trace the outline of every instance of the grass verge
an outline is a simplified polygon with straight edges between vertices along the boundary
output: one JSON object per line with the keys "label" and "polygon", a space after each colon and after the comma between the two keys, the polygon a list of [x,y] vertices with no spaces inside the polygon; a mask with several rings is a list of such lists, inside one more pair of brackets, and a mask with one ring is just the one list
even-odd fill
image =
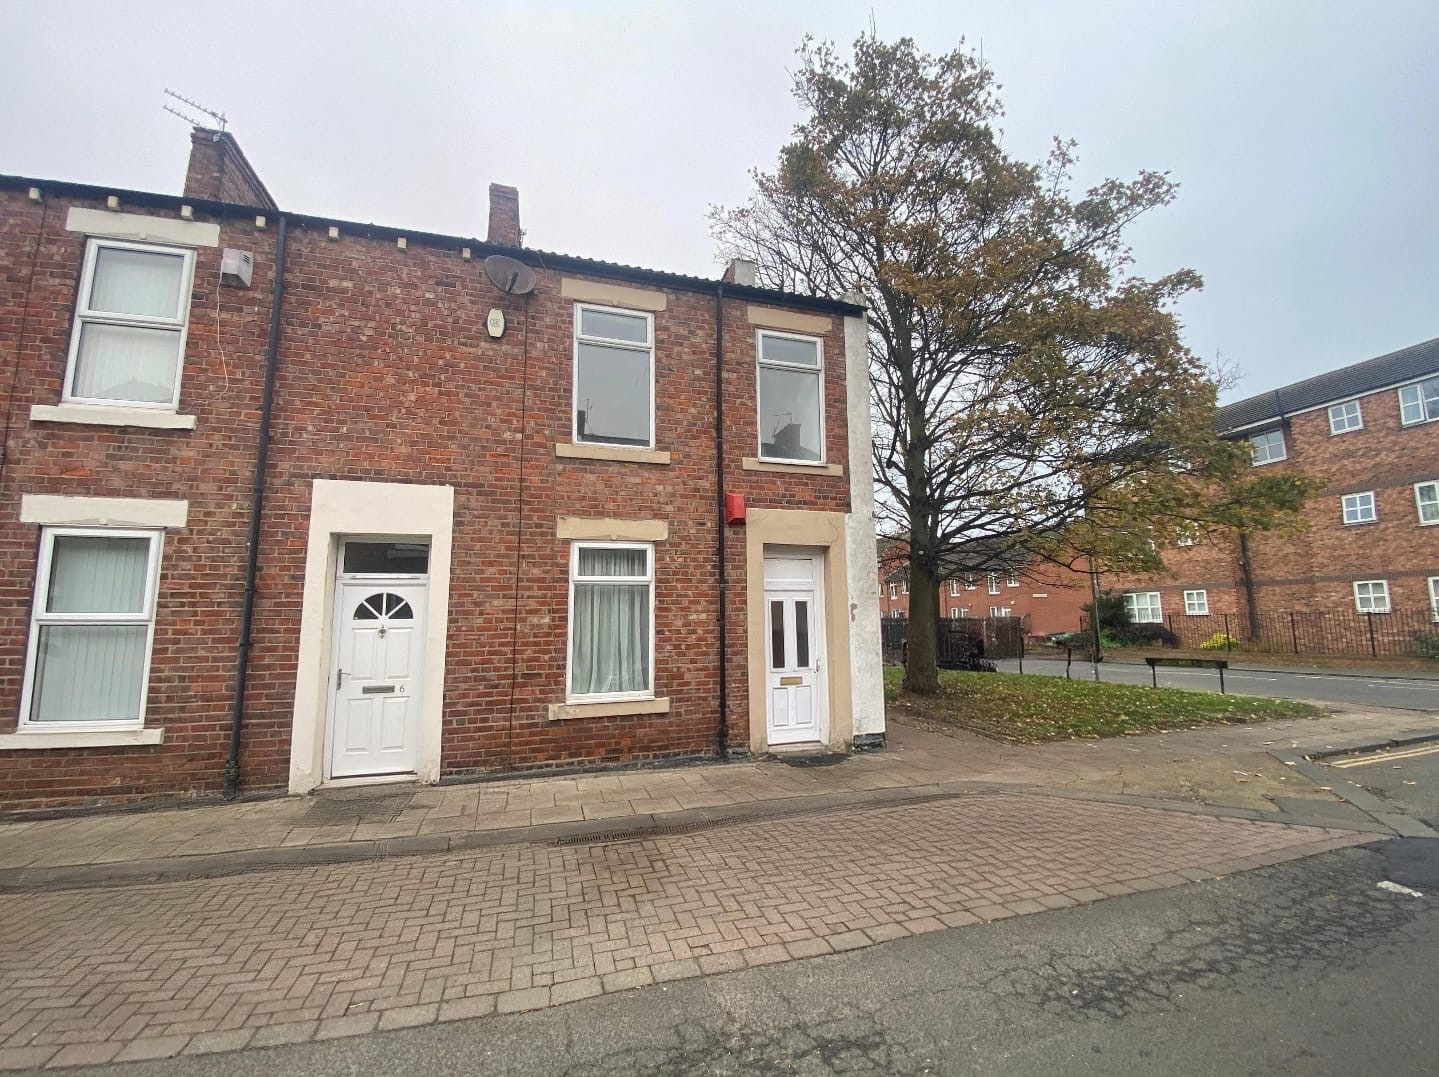
{"label": "grass verge", "polygon": [[1315,717],[1326,713],[1323,708],[1296,701],[1087,681],[1070,681],[1050,676],[940,671],[940,694],[930,697],[903,693],[900,684],[903,672],[898,666],[885,668],[886,698],[918,717],[950,724],[990,737],[1024,743],[1071,739],[1088,739],[1180,729],[1213,724],[1239,724],[1265,720]]}

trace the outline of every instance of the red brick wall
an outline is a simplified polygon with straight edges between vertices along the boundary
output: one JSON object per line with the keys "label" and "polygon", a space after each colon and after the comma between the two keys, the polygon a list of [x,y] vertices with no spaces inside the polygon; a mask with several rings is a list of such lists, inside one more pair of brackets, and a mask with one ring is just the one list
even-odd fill
{"label": "red brick wall", "polygon": [[192,146],[183,189],[184,197],[225,202],[246,206],[274,210],[276,204],[232,136],[222,132],[197,128],[192,131]]}
{"label": "red brick wall", "polygon": [[[1420,526],[1412,485],[1439,478],[1439,423],[1401,427],[1397,391],[1389,389],[1360,398],[1364,428],[1331,436],[1326,408],[1300,413],[1285,423],[1286,461],[1262,467],[1296,469],[1325,483],[1322,491],[1304,506],[1304,528],[1297,534],[1262,533],[1251,536],[1249,544],[1257,608],[1264,613],[1281,610],[1354,610],[1353,581],[1387,579],[1394,608],[1420,611],[1428,607],[1427,577],[1439,575],[1439,526]],[[1211,612],[1247,616],[1237,539],[1231,534],[1215,534],[1198,545],[1165,552],[1169,576],[1118,576],[1105,579],[1105,586],[1120,590],[1159,590],[1165,613],[1184,617],[1183,590],[1206,589]],[[1344,525],[1341,504],[1342,495],[1374,490],[1378,520],[1372,524]]]}
{"label": "red brick wall", "polygon": [[[560,274],[545,270],[529,300],[498,294],[476,260],[414,242],[401,252],[392,237],[328,239],[321,227],[296,226],[291,234],[242,760],[244,789],[283,789],[287,776],[311,483],[314,478],[443,484],[456,488],[443,739],[443,773],[461,774],[507,767],[630,760],[715,750],[718,720],[714,345],[714,297],[672,289],[656,319],[657,448],[673,454],[670,466],[556,458],[554,444],[570,440],[573,301],[560,297]],[[246,220],[224,220],[221,243],[256,255],[253,289],[216,289],[218,249],[199,251],[180,409],[198,417],[195,431],[118,430],[30,422],[29,406],[59,400],[84,239],[64,231],[65,205],[40,207],[9,191],[0,193],[0,350],[10,362],[27,291],[32,313],[20,350],[0,509],[0,595],[0,732],[15,727],[34,579],[37,528],[17,523],[23,493],[186,498],[190,526],[166,534],[147,724],[166,727],[166,744],[147,748],[0,752],[0,805],[219,790],[226,751],[275,239]],[[668,715],[548,722],[545,707],[564,698],[569,543],[554,538],[558,515],[667,520],[670,538],[656,546],[656,692],[672,700]],[[756,455],[754,328],[745,317],[749,301],[729,301],[725,313],[725,489],[745,494],[750,507],[848,511],[848,478],[744,472],[740,458]],[[744,535],[729,529],[729,711],[733,743],[746,742]],[[847,466],[843,325],[837,315],[824,342],[828,457]],[[42,212],[48,213],[33,289],[24,267]],[[483,328],[490,308],[504,308],[510,329],[496,341]]]}
{"label": "red brick wall", "polygon": [[[958,594],[953,593],[949,579],[941,581],[939,591],[939,616],[948,617],[954,609],[966,610],[965,617],[987,617],[992,606],[1009,608],[1012,616],[1025,618],[1027,634],[1039,637],[1078,628],[1082,607],[1089,599],[1088,574],[1035,560],[1021,570],[1016,584],[1011,587],[1006,570],[999,570],[999,594],[989,594],[987,572],[974,573],[974,588],[966,588],[962,576],[958,580]],[[908,617],[909,595],[904,588],[903,572],[881,564],[879,574],[881,593],[881,617],[892,617],[895,609]],[[890,598],[890,583],[896,586],[895,598]]]}

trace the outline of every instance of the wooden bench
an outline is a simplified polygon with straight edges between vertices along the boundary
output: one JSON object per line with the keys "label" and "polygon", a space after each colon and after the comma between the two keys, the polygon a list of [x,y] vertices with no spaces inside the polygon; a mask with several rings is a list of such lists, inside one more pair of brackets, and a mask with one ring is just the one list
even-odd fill
{"label": "wooden bench", "polygon": [[1213,668],[1218,670],[1221,694],[1225,694],[1224,673],[1228,666],[1227,660],[1221,659],[1199,658],[1159,657],[1146,657],[1145,661],[1151,670],[1152,687],[1157,687],[1157,667],[1162,666],[1193,668]]}

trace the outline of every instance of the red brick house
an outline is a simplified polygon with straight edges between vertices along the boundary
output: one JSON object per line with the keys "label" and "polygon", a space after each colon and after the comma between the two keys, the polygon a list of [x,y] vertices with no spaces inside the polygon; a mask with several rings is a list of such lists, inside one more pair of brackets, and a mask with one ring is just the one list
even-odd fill
{"label": "red brick house", "polygon": [[[1164,556],[1169,575],[1105,577],[1104,586],[1125,593],[1135,621],[1168,623],[1186,644],[1229,625],[1234,636],[1259,637],[1274,627],[1287,646],[1289,632],[1302,629],[1302,618],[1273,627],[1263,623],[1276,615],[1314,613],[1407,614],[1415,626],[1439,617],[1439,487],[1439,340],[1432,340],[1219,408],[1217,419],[1223,436],[1250,442],[1256,468],[1294,468],[1323,482],[1325,488],[1304,507],[1305,529],[1296,534],[1257,533],[1242,539],[1232,532],[1196,533]],[[1305,641],[1295,637],[1294,649],[1304,649]]]}
{"label": "red brick house", "polygon": [[[280,211],[230,135],[197,130],[182,197],[0,176],[0,355],[6,420],[0,490],[0,805],[29,807],[231,791],[308,791],[324,785],[406,779],[433,782],[511,770],[883,741],[863,308],[847,301],[759,290],[742,262],[714,281],[523,248],[516,191],[491,185],[488,239],[435,235]],[[529,267],[494,279],[492,254]]]}

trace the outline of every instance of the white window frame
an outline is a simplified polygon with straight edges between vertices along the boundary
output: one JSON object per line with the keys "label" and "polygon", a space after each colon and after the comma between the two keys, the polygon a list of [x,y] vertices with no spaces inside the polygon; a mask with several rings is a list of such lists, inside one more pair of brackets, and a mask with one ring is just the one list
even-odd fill
{"label": "white window frame", "polygon": [[1196,590],[1185,590],[1183,594],[1186,616],[1208,616],[1207,590],[1203,589]]}
{"label": "white window frame", "polygon": [[[1439,480],[1414,484],[1414,488],[1418,521],[1421,526],[1429,526],[1439,524]],[[1432,495],[1431,503],[1434,510],[1433,519],[1426,519],[1424,514],[1426,503],[1424,493],[1427,489]]]}
{"label": "white window frame", "polygon": [[[577,301],[574,306],[573,329],[571,405],[571,442],[578,445],[602,446],[617,449],[652,450],[656,447],[656,353],[654,316],[651,312]],[[578,432],[580,347],[583,342],[649,354],[649,436],[646,444],[621,444],[611,441],[581,439]],[[582,334],[582,313],[588,311],[645,319],[647,329],[647,344],[642,345],[632,341]]]}
{"label": "white window frame", "polygon": [[1430,601],[1431,616],[1434,621],[1439,622],[1439,576],[1428,577],[1427,583]]}
{"label": "white window frame", "polygon": [[[655,641],[655,605],[656,593],[655,548],[651,543],[586,541],[571,542],[569,575],[565,687],[567,703],[593,703],[644,700],[655,699],[654,684],[656,668]],[[576,694],[571,692],[573,655],[573,637],[575,586],[577,582],[594,583],[614,583],[648,587],[649,596],[648,683],[645,689],[627,693],[608,693]],[[580,549],[644,550],[646,554],[647,575],[643,577],[631,576],[615,577],[579,576]]]}
{"label": "white window frame", "polygon": [[[148,686],[153,650],[156,616],[156,601],[164,533],[162,529],[132,529],[93,527],[44,527],[42,531],[30,623],[18,729],[53,733],[99,731],[143,728],[148,701]],[[35,721],[31,719],[40,627],[47,625],[142,625],[147,627],[145,652],[141,673],[138,717],[133,719],[82,721]],[[57,537],[95,537],[121,539],[143,538],[149,541],[145,588],[142,612],[134,614],[59,614],[46,612],[54,542]]]}
{"label": "white window frame", "polygon": [[1012,616],[1012,607],[1008,606],[990,606],[990,617],[995,618]]}
{"label": "white window frame", "polygon": [[963,582],[966,590],[975,590],[977,587],[977,578],[975,573],[965,573]]}
{"label": "white window frame", "polygon": [[[760,461],[818,467],[827,464],[826,396],[824,370],[824,343],[822,338],[811,335],[781,332],[769,329],[756,329],[755,350],[756,358],[755,387],[757,454]],[[814,374],[819,381],[818,401],[819,460],[804,460],[765,455],[763,431],[761,427],[760,372],[764,367]],[[813,367],[802,364],[786,363],[763,359],[763,341],[764,337],[771,337],[809,342],[816,346],[817,365]]]}
{"label": "white window frame", "polygon": [[1020,584],[1019,573],[1015,570],[1010,570],[1007,575],[1006,583],[1008,587],[1017,588]]}
{"label": "white window frame", "polygon": [[[1359,613],[1370,614],[1389,614],[1392,610],[1391,599],[1387,580],[1359,580],[1352,583],[1356,609]],[[1375,606],[1375,599],[1382,595],[1383,607]],[[1366,594],[1361,595],[1361,587],[1369,589]],[[1371,604],[1367,607],[1363,604],[1366,599]]]}
{"label": "white window frame", "polygon": [[888,585],[888,596],[891,601],[898,599],[898,584],[894,582],[890,582]]}
{"label": "white window frame", "polygon": [[[173,412],[178,409],[187,345],[189,316],[192,302],[195,252],[192,248],[90,237],[87,239],[68,352],[61,401],[65,403]],[[86,397],[73,395],[72,389],[83,328],[86,324],[111,325],[179,333],[173,395],[171,401],[134,401],[108,397]],[[89,304],[99,252],[104,249],[114,249],[181,257],[183,261],[176,317],[168,318],[129,315],[89,309]]]}
{"label": "white window frame", "polygon": [[[1162,602],[1161,592],[1131,592],[1124,595],[1126,608],[1130,615],[1131,622],[1136,624],[1145,623],[1163,623]],[[1140,598],[1145,600],[1143,604],[1147,614],[1152,608],[1153,616],[1139,616]]]}
{"label": "white window frame", "polygon": [[[1374,491],[1365,491],[1341,496],[1342,519],[1345,525],[1350,526],[1377,522],[1377,499]],[[1366,506],[1368,515],[1365,515]]]}
{"label": "white window frame", "polygon": [[909,578],[907,574],[901,579],[901,593],[907,596],[910,592]]}
{"label": "white window frame", "polygon": [[[1287,459],[1287,442],[1282,428],[1265,431],[1250,436],[1249,440],[1253,457],[1252,466],[1261,466],[1282,461]],[[1276,436],[1279,440],[1279,455],[1271,455],[1271,439]],[[1261,460],[1259,452],[1262,444],[1265,455]]]}
{"label": "white window frame", "polygon": [[958,597],[961,592],[960,582],[958,578],[951,578],[949,581],[949,593],[951,597]]}
{"label": "white window frame", "polygon": [[1363,429],[1362,409],[1359,399],[1354,399],[1330,405],[1327,410],[1331,437],[1353,431]]}
{"label": "white window frame", "polygon": [[[1401,387],[1397,391],[1400,407],[1401,426],[1417,425],[1439,419],[1439,415],[1430,415],[1425,412],[1423,386],[1439,380],[1435,378],[1430,378]],[[1406,410],[1417,407],[1420,416],[1412,419],[1406,415]],[[1406,401],[1406,394],[1412,394],[1413,399]]]}
{"label": "white window frame", "polygon": [[987,593],[991,595],[996,595],[1000,594],[999,578],[998,573],[991,572],[987,574]]}
{"label": "white window frame", "polygon": [[1189,547],[1197,545],[1199,541],[1198,528],[1191,524],[1181,525],[1176,536],[1176,547]]}

